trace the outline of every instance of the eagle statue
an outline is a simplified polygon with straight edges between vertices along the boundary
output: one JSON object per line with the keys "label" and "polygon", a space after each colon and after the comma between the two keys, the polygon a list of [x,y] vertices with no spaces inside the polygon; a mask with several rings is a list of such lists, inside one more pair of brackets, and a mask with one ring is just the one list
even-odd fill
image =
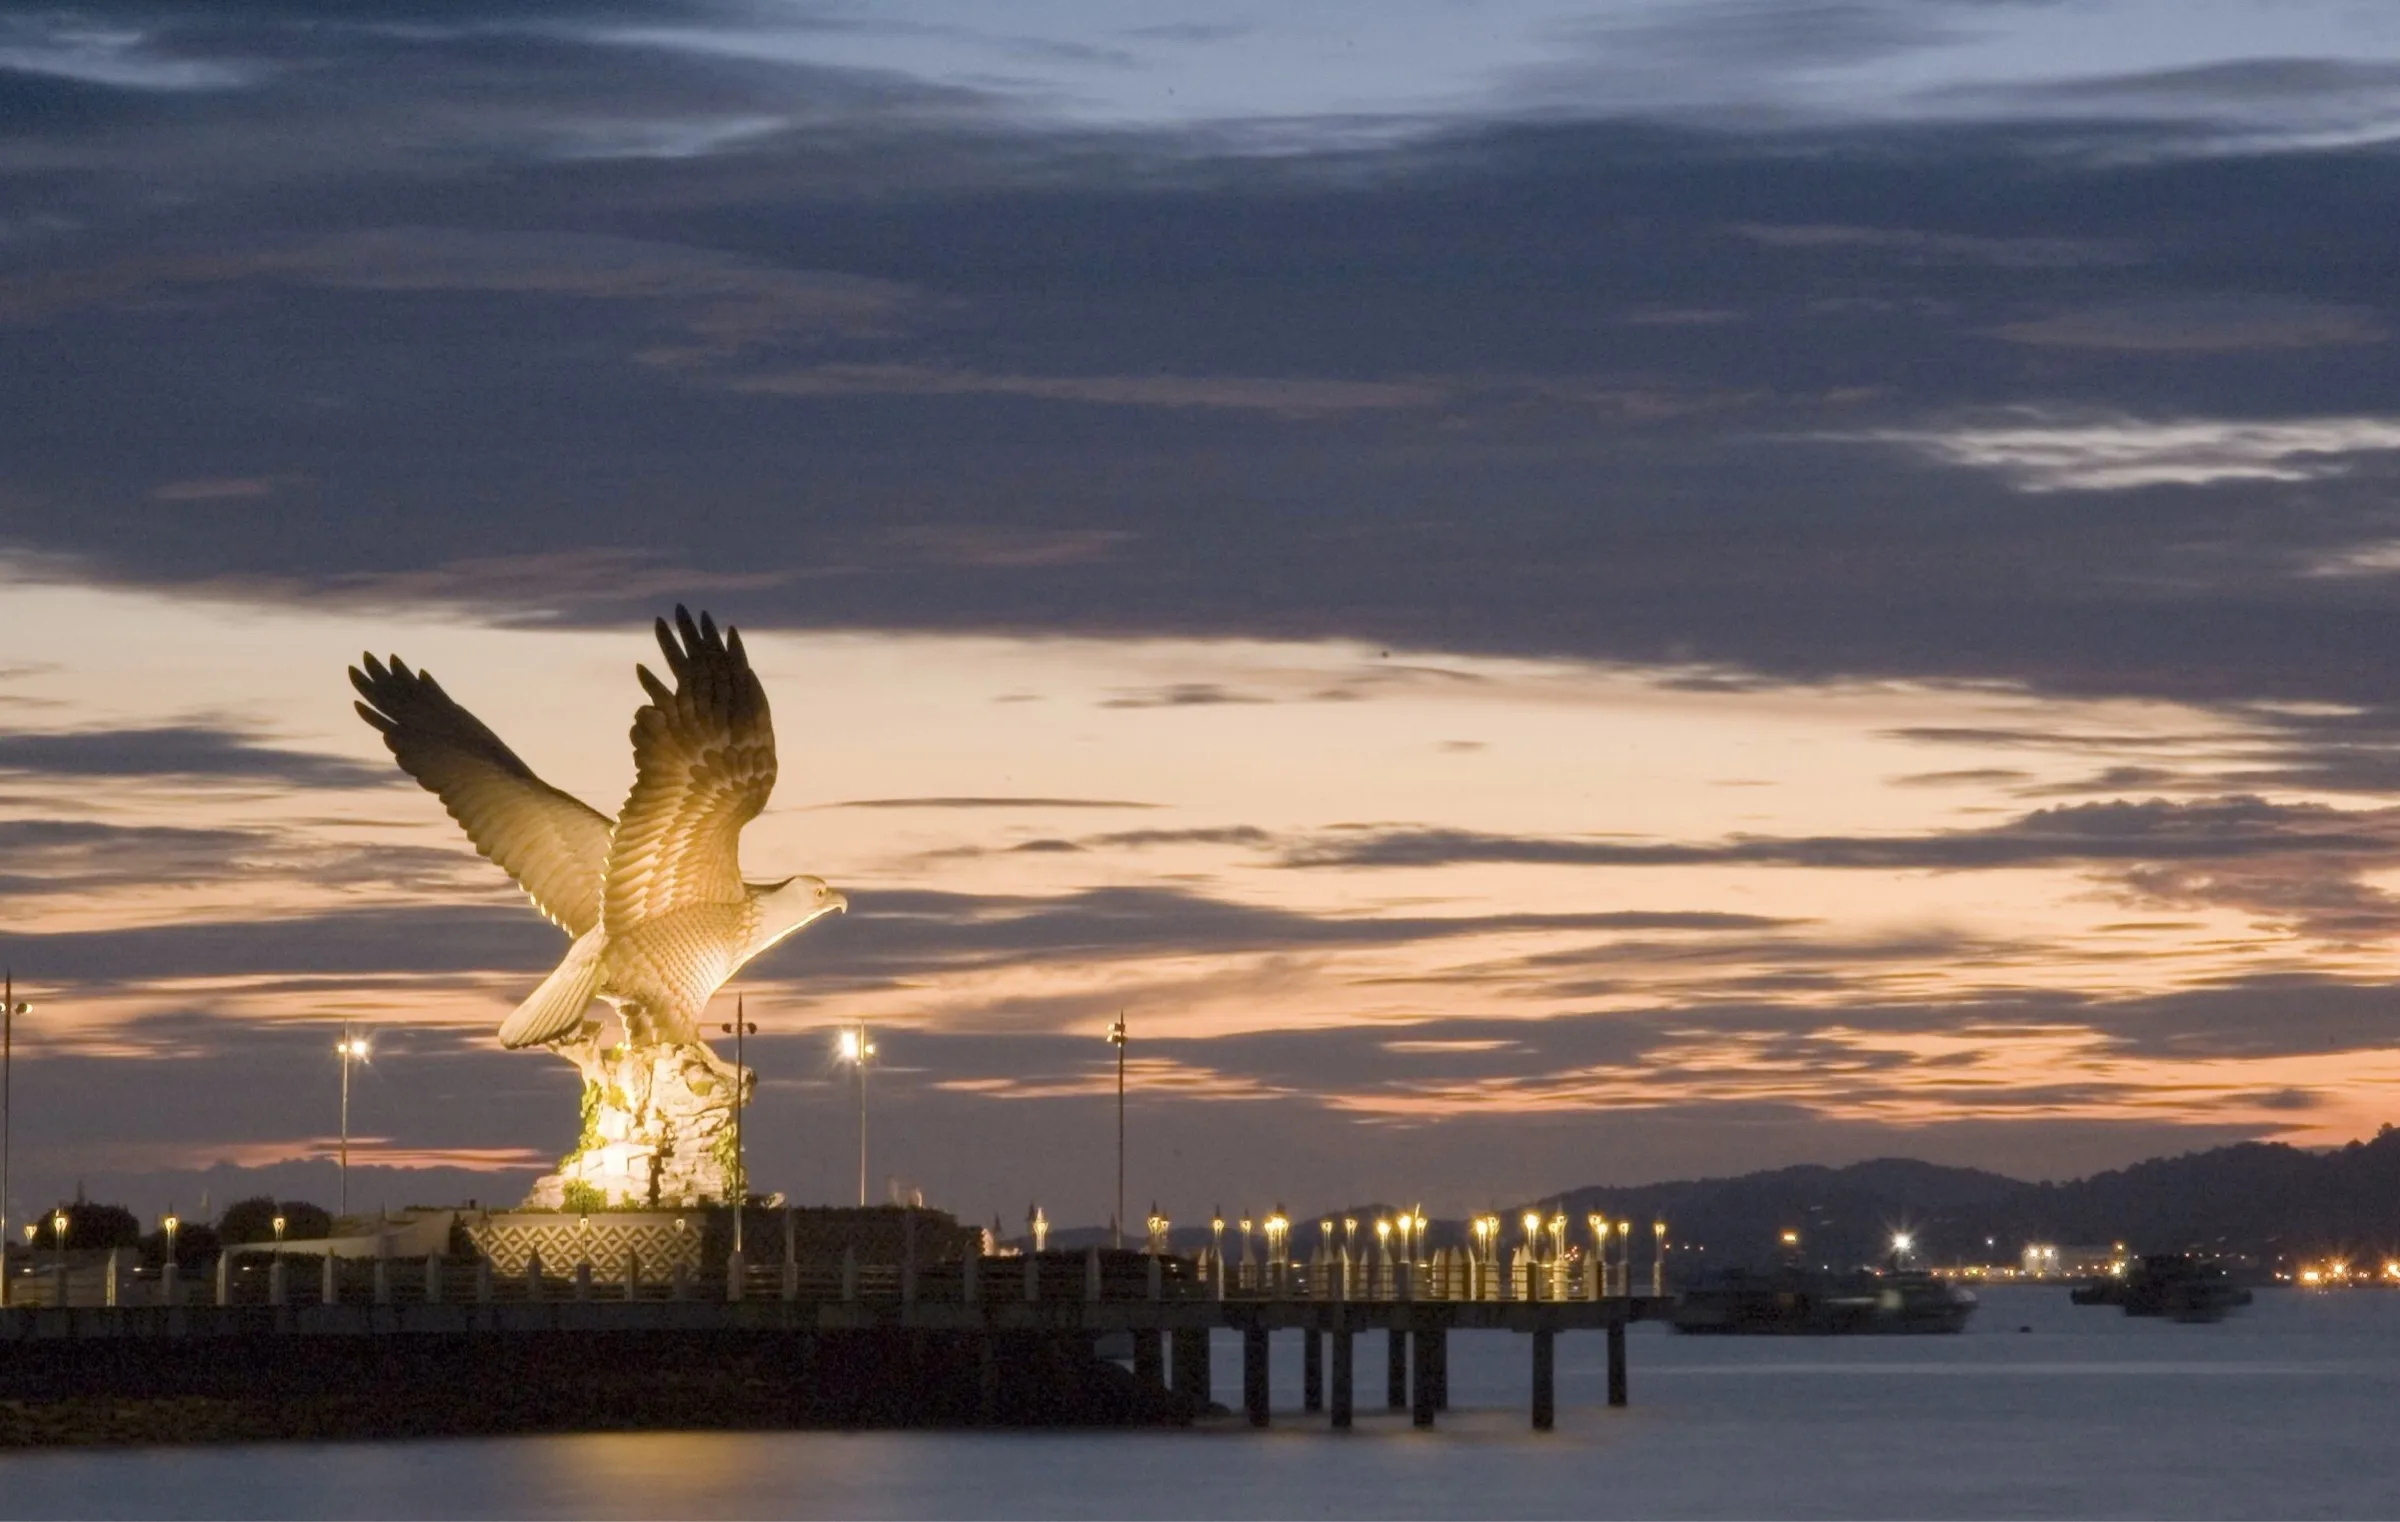
{"label": "eagle statue", "polygon": [[597,998],[617,1009],[629,1049],[696,1044],[709,999],[749,961],[821,916],[848,907],[844,896],[813,875],[750,883],[740,874],[739,834],[764,808],[778,771],[767,698],[737,631],[677,607],[673,626],[657,619],[655,632],[674,686],[638,665],[635,672],[648,697],[631,727],[636,779],[614,821],[544,781],[425,671],[368,654],[349,673],[361,718],[381,732],[401,768],[438,797],[480,853],[505,870],[573,941],[560,965],[501,1025],[500,1040],[509,1049],[553,1045],[587,1034],[585,1013]]}

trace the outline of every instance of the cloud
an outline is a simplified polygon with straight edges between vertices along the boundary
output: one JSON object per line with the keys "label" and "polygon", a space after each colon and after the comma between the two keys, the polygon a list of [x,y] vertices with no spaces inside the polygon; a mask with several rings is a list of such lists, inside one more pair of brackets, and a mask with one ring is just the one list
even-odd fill
{"label": "cloud", "polygon": [[1784,249],[1888,252],[1903,261],[1968,263],[2004,269],[2062,269],[2096,265],[2122,265],[2140,262],[2141,253],[2121,243],[2095,239],[2030,236],[1995,236],[1841,224],[1736,223],[1731,230],[1737,235],[1767,247]]}
{"label": "cloud", "polygon": [[2350,470],[2360,457],[2400,450],[2400,417],[2364,416],[2252,421],[2204,418],[2154,421],[2131,418],[2070,422],[2033,415],[2018,423],[1885,430],[1857,437],[1900,446],[1936,463],[1995,472],[2023,492],[2116,491],[2161,485],[2207,485],[2236,482],[2302,482],[2338,476]]}
{"label": "cloud", "polygon": [[89,25],[41,26],[41,18],[22,17],[0,25],[0,69],[122,90],[165,93],[230,90],[252,83],[260,74],[256,68],[226,61],[181,57],[159,47],[157,39],[144,33]]}
{"label": "cloud", "polygon": [[148,728],[51,732],[15,731],[0,733],[0,773],[89,778],[166,778],[338,789],[381,787],[393,780],[390,769],[366,765],[343,757],[276,746],[242,731],[199,725],[180,725]]}
{"label": "cloud", "polygon": [[50,983],[107,986],[170,980],[306,975],[350,976],[508,971],[541,976],[564,948],[555,930],[521,907],[392,906],[260,919],[233,919],[34,933],[0,932],[0,955]]}
{"label": "cloud", "polygon": [[1272,702],[1271,698],[1237,692],[1217,683],[1193,681],[1176,683],[1156,688],[1123,692],[1100,703],[1101,708],[1127,710],[1257,704]]}
{"label": "cloud", "polygon": [[1300,867],[1393,867],[1479,862],[1601,866],[1776,865],[1817,869],[1936,870],[2185,858],[2222,859],[2250,855],[2381,853],[2400,843],[2400,811],[2336,809],[2316,804],[2277,804],[2251,796],[2187,802],[2160,800],[2079,804],[2043,809],[1991,827],[1891,836],[1734,837],[1718,842],[1648,842],[1621,838],[1512,836],[1446,829],[1369,831],[1320,837],[1290,854],[1288,864]]}
{"label": "cloud", "polygon": [[802,397],[857,395],[957,396],[980,395],[1129,407],[1247,411],[1294,419],[1358,412],[1436,407],[1445,397],[1441,388],[1423,383],[1322,378],[1221,375],[1066,375],[998,374],[961,368],[901,362],[833,364],[725,379],[721,384],[732,391]]}
{"label": "cloud", "polygon": [[850,800],[814,806],[829,809],[866,809],[887,810],[904,809],[1039,810],[1062,809],[1156,809],[1158,804],[1123,800],[1029,796],[934,796]]}
{"label": "cloud", "polygon": [[2391,336],[2381,316],[2368,308],[2296,300],[2249,297],[2202,300],[2161,299],[2063,312],[2000,325],[1992,333],[2013,342],[2046,347],[2172,354],[2294,349],[2381,343]]}

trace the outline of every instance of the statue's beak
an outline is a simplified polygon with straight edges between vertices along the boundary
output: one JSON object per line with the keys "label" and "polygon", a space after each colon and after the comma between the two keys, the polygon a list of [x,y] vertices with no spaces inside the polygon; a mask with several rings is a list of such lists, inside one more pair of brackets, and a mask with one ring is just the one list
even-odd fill
{"label": "statue's beak", "polygon": [[846,913],[849,906],[847,896],[837,891],[829,893],[829,906],[832,911]]}

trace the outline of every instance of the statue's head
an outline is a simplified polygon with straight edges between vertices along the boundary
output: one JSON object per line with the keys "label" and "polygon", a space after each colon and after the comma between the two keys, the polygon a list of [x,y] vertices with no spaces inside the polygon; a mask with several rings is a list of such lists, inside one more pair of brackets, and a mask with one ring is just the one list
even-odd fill
{"label": "statue's head", "polygon": [[768,889],[763,901],[763,925],[770,943],[789,935],[827,913],[846,912],[848,902],[845,895],[817,877],[802,875],[787,879]]}

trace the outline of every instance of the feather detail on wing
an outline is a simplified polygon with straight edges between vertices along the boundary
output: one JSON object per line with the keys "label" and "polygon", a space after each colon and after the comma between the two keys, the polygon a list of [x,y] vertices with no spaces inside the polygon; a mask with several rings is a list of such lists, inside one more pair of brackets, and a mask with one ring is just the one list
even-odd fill
{"label": "feather detail on wing", "polygon": [[637,712],[631,733],[637,775],[612,836],[605,881],[602,919],[612,939],[653,918],[698,904],[741,904],[748,899],[739,870],[738,841],[741,829],[762,811],[777,776],[774,743],[766,696],[746,657],[737,631],[720,632],[705,613],[697,626],[679,605],[674,629],[659,619],[656,633],[677,686],[672,690],[643,667],[636,673],[652,701]]}
{"label": "feather detail on wing", "polygon": [[611,827],[604,816],[541,780],[480,721],[449,697],[428,673],[411,670],[395,656],[387,665],[369,654],[348,675],[364,700],[356,705],[361,717],[381,732],[402,769],[437,796],[480,852],[508,872],[546,916],[576,937],[598,924]]}

